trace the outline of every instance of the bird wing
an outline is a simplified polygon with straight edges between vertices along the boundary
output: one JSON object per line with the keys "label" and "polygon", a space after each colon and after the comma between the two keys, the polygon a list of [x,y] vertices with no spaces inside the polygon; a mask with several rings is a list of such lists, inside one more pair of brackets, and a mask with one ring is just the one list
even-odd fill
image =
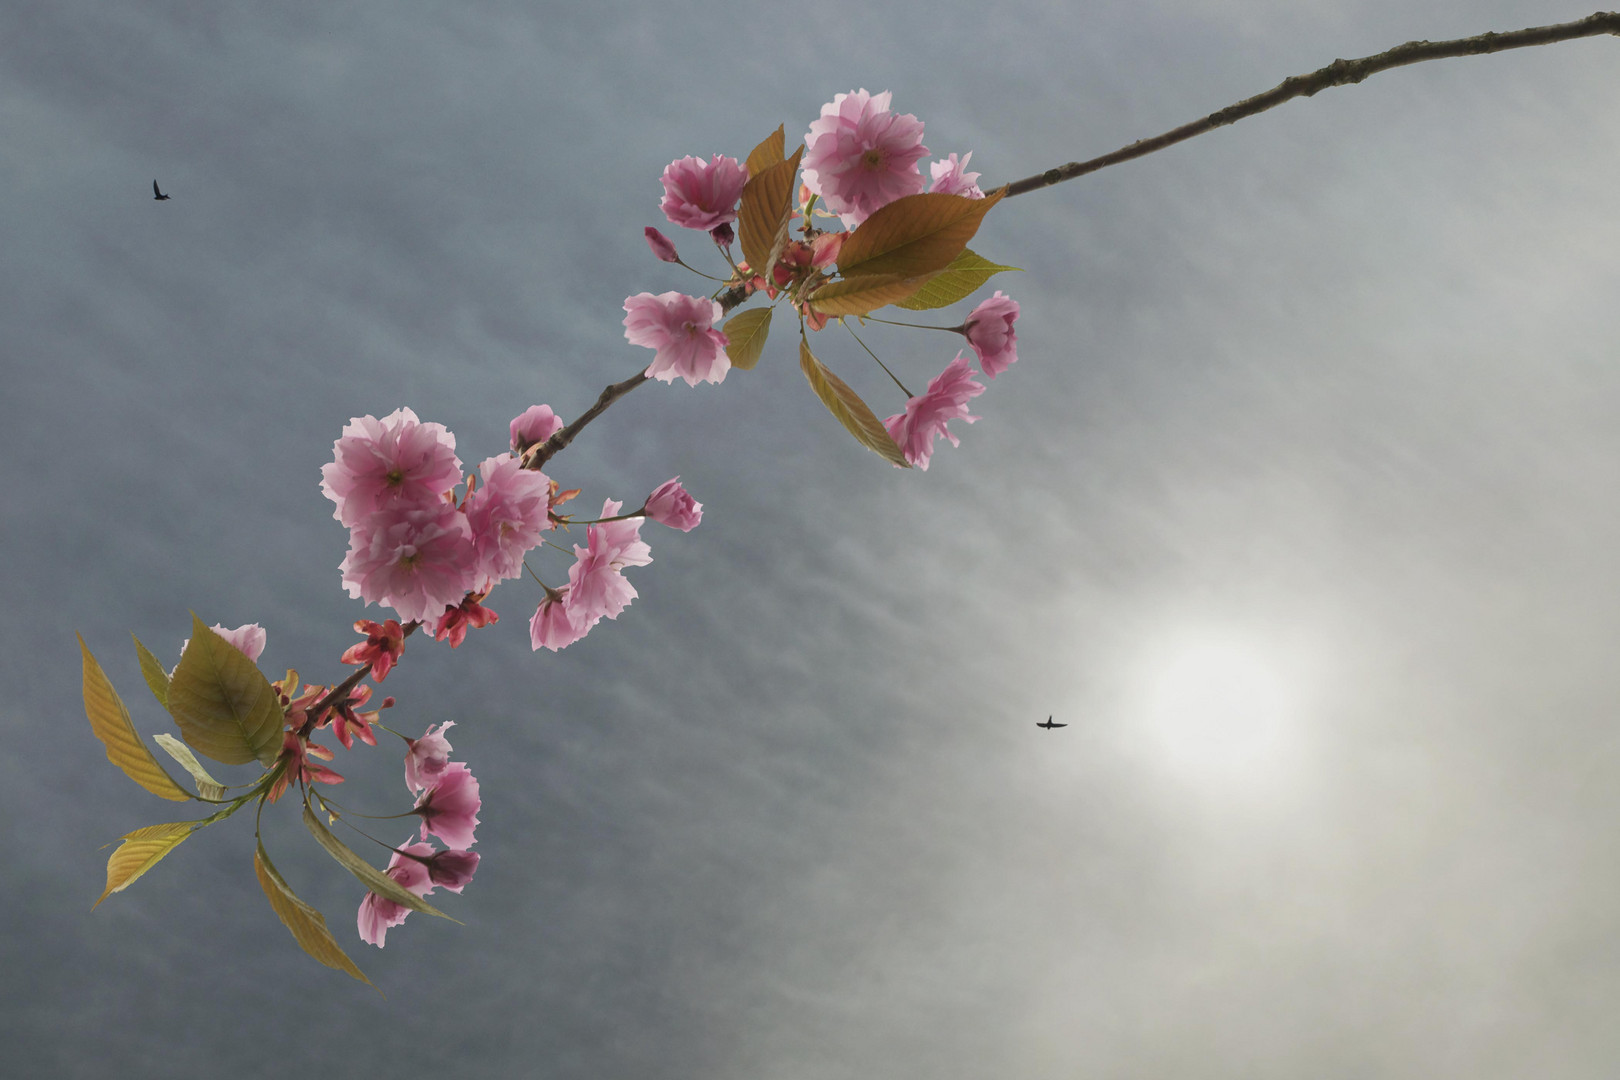
{"label": "bird wing", "polygon": [[154,178],[153,185],[154,195],[162,195],[158,185],[158,183]]}

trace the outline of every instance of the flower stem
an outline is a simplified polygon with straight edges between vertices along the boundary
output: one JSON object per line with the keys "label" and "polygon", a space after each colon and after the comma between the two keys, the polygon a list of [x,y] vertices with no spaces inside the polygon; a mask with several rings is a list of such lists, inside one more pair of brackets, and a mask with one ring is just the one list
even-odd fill
{"label": "flower stem", "polygon": [[847,320],[840,320],[859,344],[874,360],[906,395],[908,399],[914,396],[873,352],[864,343],[855,333],[853,327],[849,326]]}

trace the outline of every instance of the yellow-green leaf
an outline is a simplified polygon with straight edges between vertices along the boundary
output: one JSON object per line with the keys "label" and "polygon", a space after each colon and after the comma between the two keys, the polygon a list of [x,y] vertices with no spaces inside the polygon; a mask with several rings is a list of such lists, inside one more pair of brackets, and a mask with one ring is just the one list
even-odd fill
{"label": "yellow-green leaf", "polygon": [[167,774],[135,731],[128,712],[95,659],[79,635],[82,657],[83,696],[87,717],[95,734],[105,745],[108,759],[149,792],[171,801],[185,801],[193,798]]}
{"label": "yellow-green leaf", "polygon": [[327,928],[323,916],[296,896],[273,865],[260,842],[256,848],[254,865],[257,878],[272,907],[305,952],[324,965],[347,973],[359,980],[374,986],[338,945]]}
{"label": "yellow-green leaf", "polygon": [[983,217],[1003,196],[1005,189],[998,189],[980,200],[940,193],[925,193],[903,197],[880,208],[850,234],[839,252],[838,267],[845,277],[857,274],[895,274],[915,276],[945,269],[961,253],[978,228]]}
{"label": "yellow-green leaf", "polygon": [[785,128],[780,126],[773,133],[755,147],[749,154],[745,161],[750,177],[756,176],[785,159]]}
{"label": "yellow-green leaf", "polygon": [[744,370],[752,370],[759,360],[767,337],[774,308],[768,306],[743,311],[724,324],[723,331],[729,340],[726,350],[732,366]]}
{"label": "yellow-green leaf", "polygon": [[804,147],[800,146],[788,160],[780,161],[751,176],[742,193],[738,221],[739,239],[745,259],[756,273],[769,274],[769,256],[781,236],[785,237],[792,213],[793,183]]}
{"label": "yellow-green leaf", "polygon": [[320,845],[341,865],[348,870],[369,890],[412,910],[459,922],[403,887],[393,878],[375,868],[337,838],[306,802],[303,811],[303,822]]}
{"label": "yellow-green leaf", "polygon": [[124,890],[188,837],[199,823],[192,821],[146,826],[123,836],[121,845],[108,860],[106,887],[94,905],[92,910],[110,894]]}
{"label": "yellow-green leaf", "polygon": [[1016,267],[996,264],[965,248],[946,268],[935,275],[912,297],[895,305],[908,310],[927,310],[945,307],[966,298],[997,273],[1009,271],[1021,271]]}
{"label": "yellow-green leaf", "polygon": [[904,468],[910,467],[901,450],[872,411],[857,394],[812,355],[806,342],[801,338],[801,367],[815,393],[834,416],[859,442],[892,463]]}
{"label": "yellow-green leaf", "polygon": [[863,275],[827,283],[810,296],[810,302],[814,310],[829,316],[856,316],[863,315],[889,304],[897,304],[918,292],[928,282],[928,275],[909,277],[898,275]]}
{"label": "yellow-green leaf", "polygon": [[226,764],[241,764],[257,759],[268,767],[281,749],[284,718],[280,702],[270,683],[247,657],[193,614],[192,635],[168,687],[168,706],[186,742],[199,753]]}
{"label": "yellow-green leaf", "polygon": [[209,800],[224,800],[226,793],[226,788],[211,776],[203,767],[189,748],[178,739],[166,733],[160,733],[153,736],[154,740],[194,778],[200,797]]}
{"label": "yellow-green leaf", "polygon": [[166,708],[169,679],[168,673],[159,660],[132,634],[136,647],[141,672],[149,688],[160,704]]}

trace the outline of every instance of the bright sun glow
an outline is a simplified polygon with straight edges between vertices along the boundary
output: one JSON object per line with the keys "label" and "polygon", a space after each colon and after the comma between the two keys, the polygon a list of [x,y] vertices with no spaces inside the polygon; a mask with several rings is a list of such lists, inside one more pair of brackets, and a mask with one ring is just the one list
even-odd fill
{"label": "bright sun glow", "polygon": [[1227,780],[1256,778],[1277,770],[1291,743],[1293,706],[1280,658],[1271,656],[1258,644],[1216,636],[1183,639],[1149,658],[1145,665],[1145,733],[1162,761],[1176,773]]}

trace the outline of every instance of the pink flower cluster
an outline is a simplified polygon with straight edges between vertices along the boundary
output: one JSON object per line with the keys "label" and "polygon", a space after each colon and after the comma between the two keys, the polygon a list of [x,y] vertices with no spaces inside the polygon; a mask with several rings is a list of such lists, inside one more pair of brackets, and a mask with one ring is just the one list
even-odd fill
{"label": "pink flower cluster", "polygon": [[[651,563],[650,548],[638,535],[642,522],[637,515],[618,520],[598,522],[587,527],[587,546],[574,545],[576,560],[569,572],[569,584],[550,591],[531,620],[531,645],[534,650],[544,647],[556,651],[583,638],[603,617],[615,619],[638,594],[621,572],[628,567]],[[616,518],[622,506],[618,501],[605,500],[601,518]]]}
{"label": "pink flower cluster", "polygon": [[[462,465],[455,452],[455,437],[441,424],[420,421],[412,410],[403,407],[381,420],[368,416],[352,419],[334,445],[334,460],[323,467],[322,492],[335,503],[334,517],[350,528],[350,548],[340,567],[344,586],[352,596],[393,608],[402,622],[438,622],[470,594],[483,594],[496,583],[520,574],[523,554],[540,542],[540,534],[549,528],[550,481],[540,472],[523,469],[514,454],[502,454],[485,460],[458,506],[453,491],[462,481]],[[513,444],[543,430],[551,434],[550,413],[538,416],[533,408],[513,422]]]}
{"label": "pink flower cluster", "polygon": [[[395,850],[385,873],[412,894],[423,898],[439,886],[458,893],[470,882],[481,858],[468,850],[476,841],[474,835],[481,803],[478,783],[465,764],[448,761],[451,747],[443,733],[454,721],[428,728],[420,739],[406,740],[405,776],[408,789],[418,796],[414,811],[421,819],[419,842],[408,842]],[[361,939],[382,948],[387,930],[402,923],[410,913],[410,908],[370,891],[359,905],[357,921]],[[447,850],[436,850],[427,840],[434,835],[447,845]]]}

